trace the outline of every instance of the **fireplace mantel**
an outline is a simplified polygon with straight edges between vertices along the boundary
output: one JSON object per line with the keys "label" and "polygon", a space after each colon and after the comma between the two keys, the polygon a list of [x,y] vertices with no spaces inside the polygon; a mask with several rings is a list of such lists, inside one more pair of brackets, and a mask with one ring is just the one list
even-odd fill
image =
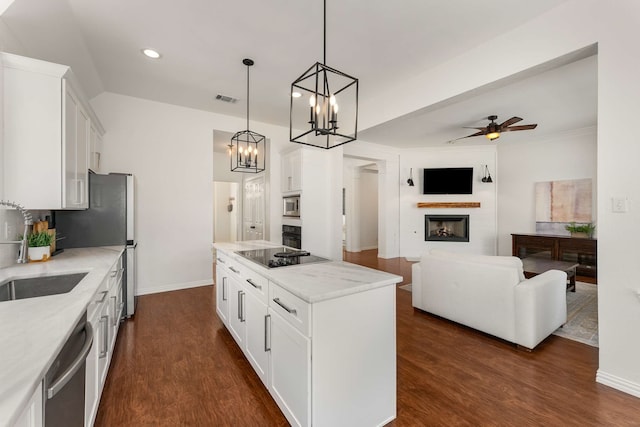
{"label": "fireplace mantel", "polygon": [[481,208],[481,202],[418,202],[417,205],[418,208]]}

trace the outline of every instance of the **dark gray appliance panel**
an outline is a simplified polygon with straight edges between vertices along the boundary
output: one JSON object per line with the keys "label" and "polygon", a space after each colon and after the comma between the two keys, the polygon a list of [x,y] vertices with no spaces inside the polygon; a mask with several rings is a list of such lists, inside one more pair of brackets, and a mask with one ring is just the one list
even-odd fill
{"label": "dark gray appliance panel", "polygon": [[64,239],[59,241],[59,247],[68,248],[122,245],[126,244],[126,222],[127,186],[126,175],[111,175],[89,174],[89,209],[80,211],[56,211],[56,233]]}

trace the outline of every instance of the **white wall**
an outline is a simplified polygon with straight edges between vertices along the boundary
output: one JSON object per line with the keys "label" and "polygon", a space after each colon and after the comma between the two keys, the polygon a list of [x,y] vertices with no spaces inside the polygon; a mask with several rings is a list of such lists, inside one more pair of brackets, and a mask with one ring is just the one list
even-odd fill
{"label": "white wall", "polygon": [[[210,248],[213,231],[213,180],[212,131],[217,129],[229,132],[246,127],[246,121],[242,119],[110,93],[103,93],[92,100],[92,106],[106,129],[102,168],[107,172],[129,172],[136,176],[137,193],[136,208],[139,280],[138,293],[143,294],[212,283],[211,254]],[[251,129],[269,136],[272,143],[269,151],[279,150],[281,141],[288,141],[288,129],[257,123]],[[271,172],[279,187],[279,160],[271,154]],[[281,224],[277,215],[271,224],[271,236],[275,227],[279,241]]]}
{"label": "white wall", "polygon": [[[402,151],[400,157],[400,175],[406,178],[400,188],[400,247],[401,255],[407,257],[418,257],[426,250],[434,248],[466,253],[494,255],[496,251],[497,216],[496,199],[496,183],[482,183],[483,165],[488,165],[490,171],[494,171],[496,163],[495,146],[488,146],[430,148]],[[474,167],[473,195],[423,195],[423,168]],[[451,242],[425,241],[425,221],[423,217],[428,214],[435,215],[444,214],[469,215],[469,242]],[[417,208],[417,202],[481,202],[481,208],[456,208],[452,209],[434,208]],[[415,186],[411,187],[405,182],[412,167]]]}
{"label": "white wall", "polygon": [[513,143],[506,138],[498,143],[498,173],[494,176],[498,191],[498,254],[503,255],[512,255],[511,233],[535,233],[535,197],[534,188],[536,182],[590,178],[593,186],[593,223],[597,221],[596,215],[597,197],[597,139],[596,128],[587,128],[552,136],[539,140],[530,140]]}
{"label": "white wall", "polygon": [[343,165],[342,158],[343,152],[341,147],[328,150],[305,146],[301,147],[302,167],[301,217],[302,223],[302,245],[304,249],[321,256],[336,260],[342,260],[342,175]]}

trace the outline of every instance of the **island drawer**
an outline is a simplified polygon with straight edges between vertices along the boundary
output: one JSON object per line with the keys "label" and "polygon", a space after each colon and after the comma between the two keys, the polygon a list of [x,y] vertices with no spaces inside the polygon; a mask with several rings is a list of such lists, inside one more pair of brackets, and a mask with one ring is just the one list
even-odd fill
{"label": "island drawer", "polygon": [[247,267],[241,266],[241,277],[243,284],[247,291],[254,295],[261,301],[266,305],[268,301],[269,293],[269,284],[268,279],[260,275]]}
{"label": "island drawer", "polygon": [[279,314],[298,330],[309,338],[311,334],[311,309],[310,304],[306,302],[274,283],[270,281],[269,288],[269,306]]}

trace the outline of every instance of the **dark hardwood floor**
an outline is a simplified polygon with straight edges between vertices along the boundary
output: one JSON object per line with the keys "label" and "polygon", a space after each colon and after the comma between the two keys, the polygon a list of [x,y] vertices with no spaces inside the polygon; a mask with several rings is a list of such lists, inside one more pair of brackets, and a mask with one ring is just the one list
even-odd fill
{"label": "dark hardwood floor", "polygon": [[[397,289],[397,351],[398,355],[397,418],[390,426],[530,426],[640,426],[640,400],[595,382],[598,359],[598,349],[552,335],[531,353],[520,351],[511,344],[412,308],[410,292]],[[288,425],[285,419],[229,334],[215,314],[214,291],[212,286],[141,296],[135,317],[121,325],[120,334],[96,421],[96,426],[273,426]],[[374,250],[356,254],[346,253],[344,259],[403,275],[406,283],[410,283],[410,264],[403,259],[377,260]]]}

